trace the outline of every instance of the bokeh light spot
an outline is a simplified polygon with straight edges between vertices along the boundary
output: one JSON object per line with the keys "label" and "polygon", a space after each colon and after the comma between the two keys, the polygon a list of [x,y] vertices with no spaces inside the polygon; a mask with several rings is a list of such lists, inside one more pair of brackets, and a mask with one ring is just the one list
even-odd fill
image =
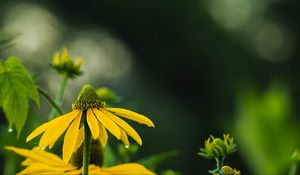
{"label": "bokeh light spot", "polygon": [[285,60],[289,57],[293,47],[293,40],[291,36],[292,35],[290,31],[288,31],[286,27],[280,24],[266,22],[259,26],[258,28],[251,39],[253,40],[253,46],[259,55],[264,59],[269,61],[276,62]]}
{"label": "bokeh light spot", "polygon": [[213,18],[217,23],[225,28],[230,29],[236,29],[242,26],[247,23],[247,22],[251,17],[255,11],[254,5],[253,4],[251,0],[211,0],[209,1],[208,2],[208,9],[211,14]]}
{"label": "bokeh light spot", "polygon": [[32,64],[41,64],[46,62],[42,59],[32,59],[31,56],[35,54],[42,54],[47,49],[49,53],[49,48],[53,47],[59,36],[61,26],[59,22],[54,15],[45,9],[37,5],[29,4],[19,4],[15,6],[9,7],[5,14],[3,31],[6,31],[16,35],[15,44],[14,46],[6,50],[6,54],[13,53],[20,56],[24,59]]}

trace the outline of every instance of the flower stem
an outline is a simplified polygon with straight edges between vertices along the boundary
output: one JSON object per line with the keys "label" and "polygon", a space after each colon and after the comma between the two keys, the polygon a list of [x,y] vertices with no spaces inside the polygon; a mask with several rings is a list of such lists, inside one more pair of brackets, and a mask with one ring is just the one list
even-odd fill
{"label": "flower stem", "polygon": [[86,118],[86,111],[84,111],[83,114],[84,130],[84,139],[83,156],[83,175],[88,175],[89,166],[90,152],[91,136],[91,132],[90,132],[88,124]]}
{"label": "flower stem", "polygon": [[[66,86],[69,76],[66,72],[64,75],[63,73],[62,79],[60,83],[60,86],[57,94],[55,98],[55,100],[56,104],[60,107],[62,104],[62,100],[66,87]],[[58,115],[57,111],[53,108],[51,111],[51,112],[48,118],[50,120],[57,116]]]}
{"label": "flower stem", "polygon": [[221,166],[220,164],[221,168],[224,164],[224,163],[226,156],[225,156],[223,158],[222,156],[221,162]]}
{"label": "flower stem", "polygon": [[220,170],[221,168],[221,160],[220,162],[219,158],[215,158],[216,162],[216,169]]}
{"label": "flower stem", "polygon": [[57,112],[58,113],[61,115],[62,115],[62,112],[60,108],[56,103],[50,96],[47,92],[40,87],[38,87],[38,90],[41,95],[43,95],[54,108]]}

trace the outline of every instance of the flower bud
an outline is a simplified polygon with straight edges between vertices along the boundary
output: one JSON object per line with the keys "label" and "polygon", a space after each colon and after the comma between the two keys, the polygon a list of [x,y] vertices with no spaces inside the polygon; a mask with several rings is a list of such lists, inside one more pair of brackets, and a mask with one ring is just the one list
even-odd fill
{"label": "flower bud", "polygon": [[104,87],[97,89],[97,93],[102,101],[106,102],[107,103],[114,103],[116,100],[116,94],[112,91],[109,89],[105,87]]}
{"label": "flower bud", "polygon": [[205,142],[204,149],[202,148],[200,148],[200,152],[198,153],[199,155],[209,159],[216,158],[220,158],[225,157],[230,154],[236,151],[236,144],[233,143],[233,138],[230,138],[228,133],[227,135],[224,134],[223,136],[223,140],[219,138],[215,138],[211,135]]}
{"label": "flower bud", "polygon": [[52,68],[56,70],[59,74],[66,74],[70,77],[72,78],[78,76],[83,73],[80,70],[80,69],[82,62],[82,58],[80,57],[78,57],[75,63],[73,62],[72,58],[69,54],[66,48],[64,47],[62,50],[62,52],[60,56],[59,52],[55,52],[52,62]]}

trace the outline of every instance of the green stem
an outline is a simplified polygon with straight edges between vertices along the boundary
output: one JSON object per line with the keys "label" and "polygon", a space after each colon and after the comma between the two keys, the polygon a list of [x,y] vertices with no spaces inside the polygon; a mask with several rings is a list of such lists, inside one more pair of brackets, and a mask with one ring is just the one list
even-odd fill
{"label": "green stem", "polygon": [[14,155],[6,155],[4,156],[5,160],[5,161],[2,173],[5,174],[15,174],[16,172],[15,173],[16,169],[16,165],[17,163],[16,156]]}
{"label": "green stem", "polygon": [[86,118],[86,111],[84,111],[83,114],[84,130],[84,139],[83,156],[83,175],[88,175],[89,166],[90,154],[91,135],[91,132],[90,132],[88,124]]}
{"label": "green stem", "polygon": [[222,160],[221,162],[221,166],[220,164],[221,168],[224,164],[225,158],[226,158],[225,155],[221,160]]}
{"label": "green stem", "polygon": [[208,172],[212,174],[215,174],[224,175],[224,170],[223,172],[222,168],[224,164],[225,157],[220,158],[222,157],[215,157],[216,163],[216,168],[213,170],[209,170]]}
{"label": "green stem", "polygon": [[297,173],[298,168],[298,164],[297,163],[293,163],[290,168],[289,171],[288,175],[296,175]]}
{"label": "green stem", "polygon": [[50,96],[47,92],[40,87],[38,87],[38,90],[41,95],[43,95],[54,108],[61,116],[62,114],[62,112],[60,108],[56,103]]}
{"label": "green stem", "polygon": [[222,165],[221,166],[222,162],[222,160],[221,162],[219,158],[215,158],[216,162],[216,169],[219,170],[221,169]]}
{"label": "green stem", "polygon": [[[59,89],[57,94],[55,98],[55,100],[56,104],[60,107],[62,104],[62,100],[66,87],[69,76],[66,72],[65,74],[63,74],[62,80],[61,80]],[[50,120],[57,116],[58,115],[57,111],[53,108],[51,111],[51,112],[48,118]]]}

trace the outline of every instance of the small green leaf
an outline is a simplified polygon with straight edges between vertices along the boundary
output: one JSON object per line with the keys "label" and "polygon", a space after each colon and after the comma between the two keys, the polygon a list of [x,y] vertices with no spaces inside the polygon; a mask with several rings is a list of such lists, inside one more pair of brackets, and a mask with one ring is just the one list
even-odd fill
{"label": "small green leaf", "polygon": [[14,40],[17,36],[16,34],[7,33],[7,32],[0,31],[0,50],[3,49],[8,48],[14,45],[15,43],[13,42]]}
{"label": "small green leaf", "polygon": [[7,117],[10,129],[14,124],[19,135],[26,121],[29,107],[28,100],[31,99],[35,102],[38,107],[39,105],[39,95],[37,89],[31,76],[23,65],[18,58],[14,57],[10,57],[4,62],[0,61],[0,82],[1,86],[0,91],[0,106],[2,107],[6,117]]}
{"label": "small green leaf", "polygon": [[158,154],[153,155],[147,158],[144,158],[138,161],[140,163],[144,165],[149,169],[153,171],[155,171],[158,165],[167,160],[177,156],[178,155],[178,151],[176,150],[172,150],[174,151],[169,151]]}

